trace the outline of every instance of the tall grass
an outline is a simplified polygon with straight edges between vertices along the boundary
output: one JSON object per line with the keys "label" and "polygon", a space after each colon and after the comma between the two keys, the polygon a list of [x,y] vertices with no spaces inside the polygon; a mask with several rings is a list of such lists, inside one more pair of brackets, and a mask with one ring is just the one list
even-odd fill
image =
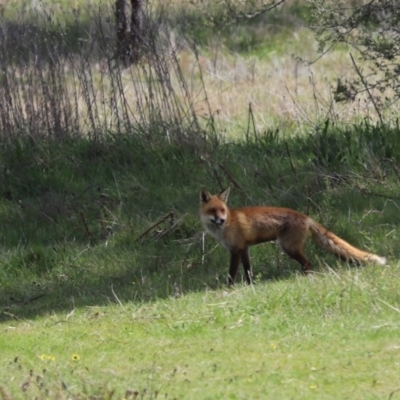
{"label": "tall grass", "polygon": [[[32,10],[17,7],[0,20],[1,45],[0,50],[0,91],[2,98],[0,113],[0,131],[3,138],[14,139],[26,134],[49,138],[85,135],[97,139],[108,132],[145,134],[150,138],[159,131],[168,140],[176,139],[181,141],[201,143],[205,134],[227,131],[229,137],[240,137],[246,129],[246,121],[250,104],[256,127],[260,132],[279,127],[290,133],[311,130],[322,126],[327,118],[339,124],[375,118],[373,109],[365,97],[352,104],[336,104],[332,94],[337,78],[345,79],[350,74],[349,67],[350,60],[344,51],[337,51],[311,66],[300,58],[311,60],[317,56],[316,45],[311,33],[304,27],[303,8],[295,2],[289,2],[287,7],[246,24],[220,29],[196,25],[197,20],[202,21],[196,8],[188,13],[186,3],[148,3],[145,9],[145,34],[141,41],[142,59],[137,67],[122,70],[117,61],[115,40],[114,11],[109,4],[89,4],[73,8],[45,4]],[[289,31],[285,24],[295,18],[297,22]]]}
{"label": "tall grass", "polygon": [[[179,38],[173,37],[162,14],[153,13],[147,20],[145,35],[141,42],[143,57],[139,67],[123,71],[116,60],[114,37],[114,23],[112,9],[104,3],[87,9],[83,18],[77,9],[55,15],[51,10],[19,15],[18,21],[3,20],[1,24],[1,71],[0,89],[4,99],[0,111],[0,130],[4,138],[15,139],[24,133],[38,137],[57,139],[84,134],[95,140],[108,132],[128,133],[133,132],[149,135],[159,132],[168,135],[186,136],[190,132],[197,132],[201,129],[194,107],[194,95],[189,89],[189,83],[183,75],[178,59],[178,53],[182,45]],[[205,93],[197,92],[196,96],[205,97]]]}

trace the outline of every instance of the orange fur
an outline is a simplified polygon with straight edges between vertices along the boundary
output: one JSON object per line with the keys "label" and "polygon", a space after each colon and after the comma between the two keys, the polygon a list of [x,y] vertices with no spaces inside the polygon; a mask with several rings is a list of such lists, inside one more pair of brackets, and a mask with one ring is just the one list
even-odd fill
{"label": "orange fur", "polygon": [[217,195],[211,195],[205,188],[200,191],[200,217],[204,229],[213,236],[230,252],[231,256],[229,275],[229,284],[233,284],[235,279],[240,262],[242,262],[248,283],[252,283],[252,274],[248,250],[249,246],[269,241],[276,240],[283,251],[302,265],[302,272],[307,273],[311,268],[311,264],[302,251],[309,232],[315,244],[328,251],[340,258],[352,262],[371,262],[382,265],[386,264],[385,258],[356,248],[337,236],[309,217],[292,209],[276,207],[259,206],[230,209],[227,205],[227,199],[229,195],[229,187]]}

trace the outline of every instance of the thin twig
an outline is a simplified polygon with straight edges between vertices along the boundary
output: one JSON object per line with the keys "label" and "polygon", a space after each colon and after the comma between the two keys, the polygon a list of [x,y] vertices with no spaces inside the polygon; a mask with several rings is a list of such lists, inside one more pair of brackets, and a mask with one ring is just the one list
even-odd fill
{"label": "thin twig", "polygon": [[56,221],[54,219],[49,216],[44,212],[38,208],[35,207],[29,204],[24,203],[20,200],[18,200],[18,203],[22,210],[23,210],[27,207],[28,207],[40,213],[41,214],[50,221],[55,224],[58,225]]}
{"label": "thin twig", "polygon": [[351,53],[350,54],[350,55],[353,65],[365,88],[372,102],[377,113],[379,118],[382,125],[384,124],[384,121],[377,105],[369,89],[367,84],[364,79],[364,78],[361,73],[361,72],[357,66]]}
{"label": "thin twig", "polygon": [[201,238],[201,253],[202,255],[201,260],[201,264],[204,265],[205,259],[205,236],[206,234],[203,230]]}
{"label": "thin twig", "polygon": [[252,110],[252,105],[253,104],[249,103],[248,120],[247,132],[246,133],[247,139],[249,139],[250,129],[250,122],[252,123],[253,131],[254,136],[256,136],[256,128],[253,111]]}
{"label": "thin twig", "polygon": [[221,190],[224,190],[225,188],[222,183],[218,175],[216,168],[213,168],[213,172],[216,178],[216,180],[217,180]]}
{"label": "thin twig", "polygon": [[286,141],[284,141],[285,146],[289,159],[291,168],[294,175],[296,179],[297,182],[298,180],[298,179],[296,171],[293,164],[291,155],[288,145]]}
{"label": "thin twig", "polygon": [[72,311],[67,314],[66,319],[67,320],[74,315],[76,309],[74,309],[76,308],[72,309]]}
{"label": "thin twig", "polygon": [[126,311],[126,310],[122,303],[119,299],[115,292],[114,293],[113,284],[111,284],[111,290],[114,297],[120,306]]}
{"label": "thin twig", "polygon": [[185,215],[175,222],[167,229],[157,234],[155,237],[156,240],[159,239],[164,236],[168,233],[172,231],[186,218],[187,214],[185,214]]}
{"label": "thin twig", "polygon": [[235,187],[242,191],[244,191],[243,190],[237,182],[233,177],[232,175],[223,164],[220,164],[220,167]]}
{"label": "thin twig", "polygon": [[163,222],[169,218],[172,218],[175,212],[171,211],[160,219],[159,221],[154,224],[139,236],[136,240],[137,241],[144,237],[146,235],[152,230],[158,226]]}
{"label": "thin twig", "polygon": [[400,388],[397,388],[391,392],[389,396],[388,400],[391,400],[393,396],[396,392],[400,391]]}
{"label": "thin twig", "polygon": [[[285,2],[285,0],[281,0],[276,3],[274,3],[270,6],[264,9],[251,13],[245,13],[237,15],[234,15],[231,23],[237,22],[235,23],[237,23],[243,20],[248,20],[253,19],[277,7],[283,3]],[[220,26],[223,24],[216,24],[216,26]],[[225,25],[230,25],[229,23]],[[229,2],[228,5],[229,7]]]}
{"label": "thin twig", "polygon": [[25,300],[23,302],[24,305],[28,304],[32,302],[41,298],[42,297],[46,295],[43,293],[36,295]]}
{"label": "thin twig", "polygon": [[399,200],[399,197],[395,196],[391,196],[383,194],[372,192],[362,189],[359,190],[361,194],[366,195],[372,196],[379,197],[392,200]]}
{"label": "thin twig", "polygon": [[400,309],[397,308],[384,301],[383,300],[378,298],[377,300],[384,304],[393,310],[399,313],[400,313]]}
{"label": "thin twig", "polygon": [[20,300],[12,298],[10,299],[14,301],[16,302],[14,303],[26,305],[34,301],[39,299],[46,295],[43,293],[30,297],[26,298],[27,299]]}
{"label": "thin twig", "polygon": [[21,320],[21,318],[20,318],[14,314],[6,311],[3,311],[3,314],[7,315],[17,320]]}
{"label": "thin twig", "polygon": [[311,191],[312,193],[311,187],[307,186],[306,188],[307,192],[307,204],[306,215],[309,215],[310,211],[311,201]]}
{"label": "thin twig", "polygon": [[85,231],[89,241],[89,243],[92,247],[93,243],[93,238],[88,226],[88,224],[84,214],[83,211],[80,211],[80,215],[85,228]]}

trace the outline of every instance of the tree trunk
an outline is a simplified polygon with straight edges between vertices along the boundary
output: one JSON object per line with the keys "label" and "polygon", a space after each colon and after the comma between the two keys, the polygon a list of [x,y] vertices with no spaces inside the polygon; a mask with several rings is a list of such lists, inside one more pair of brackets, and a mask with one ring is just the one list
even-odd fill
{"label": "tree trunk", "polygon": [[[140,47],[142,35],[143,21],[142,0],[130,0],[130,7],[127,1],[129,0],[116,0],[116,6],[117,54],[124,67],[128,67],[137,63],[140,58]],[[129,17],[129,13],[131,13],[130,19]]]}

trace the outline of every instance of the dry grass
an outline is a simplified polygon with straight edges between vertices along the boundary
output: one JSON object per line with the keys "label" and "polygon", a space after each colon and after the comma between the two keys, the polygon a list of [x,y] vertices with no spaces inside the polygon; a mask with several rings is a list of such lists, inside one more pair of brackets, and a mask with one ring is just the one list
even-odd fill
{"label": "dry grass", "polygon": [[[332,92],[338,77],[345,79],[351,75],[347,53],[338,51],[328,55],[317,63],[310,66],[296,59],[291,53],[299,50],[301,42],[306,41],[307,47],[303,53],[297,55],[311,59],[316,56],[315,45],[311,33],[305,30],[293,34],[295,44],[281,54],[270,54],[263,58],[245,57],[235,54],[218,53],[203,55],[200,60],[203,69],[205,86],[212,111],[217,114],[222,126],[231,128],[238,125],[246,126],[250,103],[257,122],[257,128],[260,132],[278,127],[284,130],[297,130],[308,125],[313,126],[324,121],[327,117],[347,123],[374,113],[369,103],[360,101],[351,105],[334,103]],[[196,62],[192,55],[186,52],[181,57],[181,64],[188,77]],[[205,110],[206,106],[199,101],[196,109]],[[193,93],[200,88],[199,82],[194,82]]]}
{"label": "dry grass", "polygon": [[[190,91],[197,114],[209,117],[210,111],[219,123],[220,129],[238,135],[247,128],[249,104],[255,117],[257,130],[261,132],[278,128],[284,131],[297,132],[324,123],[327,118],[344,124],[359,121],[367,117],[377,121],[377,116],[369,99],[365,96],[352,103],[336,103],[333,99],[333,93],[339,77],[343,82],[355,76],[348,51],[342,49],[333,52],[311,65],[298,59],[313,60],[317,58],[316,43],[311,32],[305,27],[288,37],[281,37],[288,42],[283,46],[284,50],[278,53],[273,51],[260,57],[254,55],[246,56],[232,53],[218,45],[213,46],[202,52],[198,58],[188,49],[182,50],[179,55],[179,64],[189,83]],[[128,99],[133,91],[127,89]],[[201,68],[203,80],[198,77]],[[128,85],[131,76],[126,76]]]}
{"label": "dry grass", "polygon": [[[12,83],[7,90],[13,104],[18,104],[19,118],[11,118],[10,125],[16,125],[15,119],[28,120],[28,129],[57,131],[90,132],[93,136],[104,130],[116,131],[127,130],[134,124],[149,129],[149,122],[156,117],[157,122],[169,120],[188,129],[198,127],[212,115],[217,132],[226,132],[229,137],[240,137],[247,128],[251,109],[257,131],[262,132],[273,129],[291,133],[303,132],[323,124],[327,119],[342,124],[358,122],[366,118],[377,120],[373,105],[365,95],[350,103],[335,103],[332,93],[339,78],[343,81],[355,75],[348,49],[341,48],[332,52],[310,65],[306,61],[318,59],[317,46],[312,33],[307,27],[298,24],[291,30],[269,25],[255,27],[266,43],[246,53],[232,52],[219,38],[210,36],[208,45],[196,46],[168,21],[152,27],[162,33],[149,45],[139,65],[123,71],[119,70],[113,59],[113,26],[112,9],[108,7],[98,14],[92,9],[93,18],[87,42],[78,55],[57,54],[55,63],[46,66],[31,62],[23,67],[13,64],[7,65],[7,73]],[[54,70],[61,84],[54,89],[48,87]],[[47,108],[54,110],[50,118],[40,114]],[[6,9],[15,3],[4,0]],[[63,2],[50,2],[58,7],[63,7]],[[89,10],[92,2],[88,1],[85,6]],[[43,121],[32,126],[30,121]],[[240,33],[232,30],[232,36]]]}

